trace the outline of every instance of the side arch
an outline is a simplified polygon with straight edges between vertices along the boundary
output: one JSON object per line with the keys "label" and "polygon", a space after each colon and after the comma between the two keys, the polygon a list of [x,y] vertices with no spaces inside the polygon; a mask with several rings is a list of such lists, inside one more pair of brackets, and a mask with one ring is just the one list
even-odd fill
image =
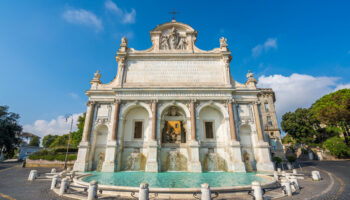
{"label": "side arch", "polygon": [[228,119],[229,115],[228,114],[228,110],[221,104],[217,102],[215,102],[210,101],[199,105],[196,110],[196,114],[198,115],[202,109],[208,106],[212,107],[220,111],[224,118],[224,119]]}
{"label": "side arch", "polygon": [[138,102],[134,101],[136,102],[132,102],[125,104],[127,105],[122,106],[121,112],[120,113],[121,119],[124,119],[125,117],[131,109],[132,109],[139,106],[145,108],[147,111],[149,115],[149,118],[152,118],[152,111],[149,105],[143,102]]}

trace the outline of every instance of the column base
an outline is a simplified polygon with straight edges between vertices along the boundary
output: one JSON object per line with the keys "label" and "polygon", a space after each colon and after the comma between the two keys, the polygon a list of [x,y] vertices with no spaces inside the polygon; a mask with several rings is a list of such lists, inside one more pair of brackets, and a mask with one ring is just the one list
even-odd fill
{"label": "column base", "polygon": [[150,141],[148,145],[148,151],[146,163],[145,170],[145,172],[157,172],[159,171],[158,160],[158,145],[157,141]]}
{"label": "column base", "polygon": [[109,141],[108,143],[107,141],[107,146],[105,151],[106,151],[105,155],[106,155],[104,163],[103,163],[101,171],[104,172],[114,172],[116,168],[116,164],[115,160],[116,158],[117,148],[118,146],[116,141]]}
{"label": "column base", "polygon": [[202,172],[202,166],[199,160],[199,145],[198,141],[190,141],[189,148],[189,158],[188,171],[193,172]]}
{"label": "column base", "polygon": [[231,156],[230,154],[231,161],[229,170],[235,172],[246,172],[246,168],[244,163],[242,160],[241,146],[239,141],[231,141],[230,146]]}
{"label": "column base", "polygon": [[78,171],[83,172],[88,171],[88,158],[90,147],[89,142],[81,142],[79,145],[78,156],[77,154],[77,159],[74,164],[73,169],[74,171]]}
{"label": "column base", "polygon": [[256,164],[257,170],[257,171],[261,171],[270,172],[274,171],[275,169],[273,162],[271,160],[271,156],[269,148],[270,148],[269,144],[267,142],[259,141],[257,147],[256,145],[256,150],[258,155],[257,157],[258,159]]}

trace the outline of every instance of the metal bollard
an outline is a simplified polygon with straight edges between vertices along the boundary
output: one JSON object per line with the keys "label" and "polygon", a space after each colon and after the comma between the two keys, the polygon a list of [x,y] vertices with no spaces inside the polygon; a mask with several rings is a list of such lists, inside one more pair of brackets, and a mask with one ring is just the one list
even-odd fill
{"label": "metal bollard", "polygon": [[293,169],[293,174],[297,174],[297,170],[295,169]]}
{"label": "metal bollard", "polygon": [[210,185],[207,183],[205,183],[201,185],[201,200],[211,200],[212,198],[211,199],[211,194]]}
{"label": "metal bollard", "polygon": [[278,173],[277,171],[274,171],[274,178],[277,182],[279,180]]}
{"label": "metal bollard", "polygon": [[289,180],[292,184],[291,188],[295,190],[293,191],[298,191],[300,189],[297,178],[295,176],[291,176],[290,175]]}
{"label": "metal bollard", "polygon": [[285,191],[288,196],[292,196],[291,184],[290,184],[289,180],[286,179],[282,179],[281,181],[281,185],[285,187]]}
{"label": "metal bollard", "polygon": [[50,189],[52,190],[55,189],[56,186],[58,181],[58,175],[54,175],[54,177],[52,179],[51,185]]}
{"label": "metal bollard", "polygon": [[86,199],[91,200],[96,200],[97,198],[97,196],[98,182],[94,180],[90,182],[88,190],[88,198]]}
{"label": "metal bollard", "polygon": [[28,178],[28,181],[34,181],[37,177],[37,170],[31,170]]}
{"label": "metal bollard", "polygon": [[254,198],[256,200],[263,200],[263,192],[261,186],[261,184],[259,182],[255,181],[253,182],[252,183],[252,187]]}
{"label": "metal bollard", "polygon": [[51,171],[51,173],[56,173],[56,168],[52,168]]}
{"label": "metal bollard", "polygon": [[319,171],[312,171],[312,177],[313,181],[320,181],[321,179],[321,177]]}
{"label": "metal bollard", "polygon": [[139,200],[149,200],[149,187],[148,183],[142,183],[140,184],[139,193]]}
{"label": "metal bollard", "polygon": [[61,180],[61,184],[59,194],[61,196],[67,191],[68,185],[68,178],[64,178]]}

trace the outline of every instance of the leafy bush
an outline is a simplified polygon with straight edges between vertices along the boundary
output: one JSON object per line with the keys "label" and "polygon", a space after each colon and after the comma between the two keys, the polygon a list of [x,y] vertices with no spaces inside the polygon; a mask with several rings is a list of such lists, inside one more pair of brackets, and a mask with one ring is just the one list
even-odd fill
{"label": "leafy bush", "polygon": [[[52,151],[56,153],[66,153],[67,149],[67,147],[65,146],[60,146],[52,148]],[[73,148],[70,144],[69,151],[68,149],[69,153],[75,152],[78,152],[78,148],[74,147]]]}
{"label": "leafy bush", "polygon": [[296,161],[296,157],[292,156],[287,156],[287,160],[291,163],[295,162]]}
{"label": "leafy bush", "polygon": [[282,161],[283,160],[279,157],[273,157],[273,161],[276,163],[281,163]]}
{"label": "leafy bush", "polygon": [[350,154],[350,150],[348,146],[346,144],[344,140],[336,136],[328,139],[323,143],[324,147],[330,151],[331,155],[336,156],[336,157],[341,158],[348,157]]}
{"label": "leafy bush", "polygon": [[[50,151],[43,149],[45,150],[43,150],[36,152],[28,157],[29,159],[34,160],[40,160],[38,159],[53,161],[55,160],[60,161],[64,161],[65,159],[65,153],[58,153],[53,150],[54,151]],[[77,154],[70,154],[72,153],[68,154],[67,159],[68,161],[75,160],[76,160],[77,156]]]}

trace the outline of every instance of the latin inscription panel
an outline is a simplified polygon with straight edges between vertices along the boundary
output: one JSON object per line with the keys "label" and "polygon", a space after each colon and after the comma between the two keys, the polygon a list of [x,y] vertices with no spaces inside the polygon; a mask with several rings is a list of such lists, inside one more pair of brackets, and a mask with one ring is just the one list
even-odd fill
{"label": "latin inscription panel", "polygon": [[222,85],[224,84],[224,67],[220,60],[215,61],[212,60],[208,61],[128,61],[126,71],[126,75],[125,84],[132,84],[149,83],[153,85],[157,84],[163,86],[160,84],[166,84],[177,85],[175,84],[197,85],[203,83],[207,83],[211,85],[215,84]]}

